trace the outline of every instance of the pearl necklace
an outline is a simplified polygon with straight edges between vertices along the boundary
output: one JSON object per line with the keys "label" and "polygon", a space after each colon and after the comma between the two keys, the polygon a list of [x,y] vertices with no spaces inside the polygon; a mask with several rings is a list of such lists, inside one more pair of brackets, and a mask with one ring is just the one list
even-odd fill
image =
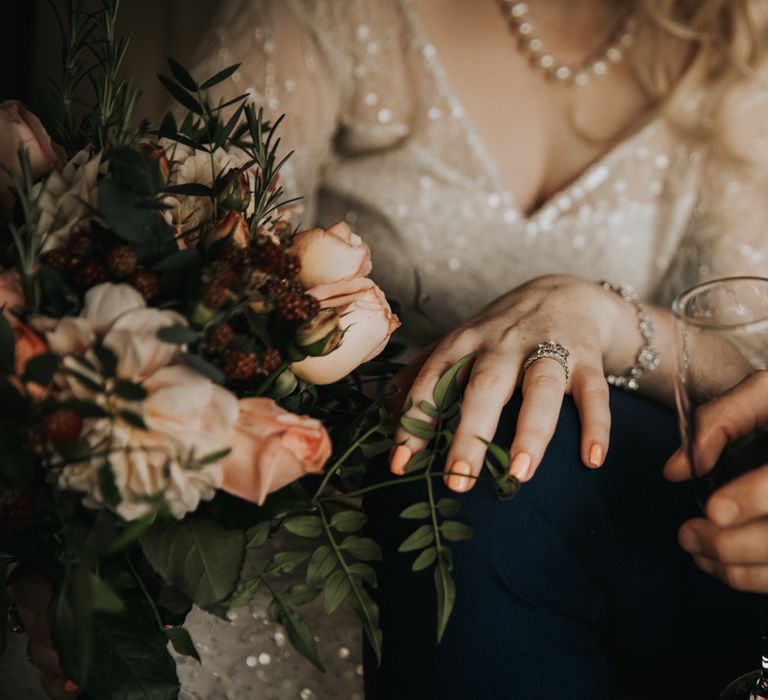
{"label": "pearl necklace", "polygon": [[558,62],[553,55],[547,52],[541,39],[534,34],[534,28],[528,14],[528,3],[514,0],[502,0],[502,5],[510,25],[519,38],[520,45],[530,58],[532,64],[544,72],[556,82],[582,86],[589,84],[591,80],[606,75],[610,65],[621,63],[627,50],[634,42],[635,17],[627,13],[602,47],[581,62],[570,64]]}

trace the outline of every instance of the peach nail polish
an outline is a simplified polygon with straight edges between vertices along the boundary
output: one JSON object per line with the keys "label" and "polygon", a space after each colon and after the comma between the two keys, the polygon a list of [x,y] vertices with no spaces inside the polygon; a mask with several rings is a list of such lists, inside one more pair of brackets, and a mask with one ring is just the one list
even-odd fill
{"label": "peach nail polish", "polygon": [[402,475],[405,473],[405,469],[413,454],[412,450],[405,445],[398,445],[393,452],[390,462],[390,466],[391,472],[397,475]]}
{"label": "peach nail polish", "polygon": [[603,462],[603,450],[602,446],[598,443],[593,443],[591,447],[590,447],[588,460],[590,465],[594,467],[598,467],[602,466]]}
{"label": "peach nail polish", "polygon": [[80,688],[75,682],[68,678],[63,684],[63,688],[66,693],[73,695],[79,692]]}
{"label": "peach nail polish", "polygon": [[464,460],[457,460],[452,465],[449,471],[452,472],[448,478],[448,486],[453,490],[459,492],[464,492],[468,490],[470,486],[471,465]]}
{"label": "peach nail polish", "polygon": [[532,462],[531,456],[526,452],[519,452],[513,459],[510,466],[510,474],[520,480],[525,480],[529,474]]}

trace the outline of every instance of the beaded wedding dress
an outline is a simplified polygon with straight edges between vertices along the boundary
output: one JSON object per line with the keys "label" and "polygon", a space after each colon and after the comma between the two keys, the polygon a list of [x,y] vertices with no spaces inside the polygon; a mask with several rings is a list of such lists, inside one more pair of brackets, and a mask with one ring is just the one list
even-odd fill
{"label": "beaded wedding dress", "polygon": [[[197,73],[209,75],[237,61],[243,64],[220,96],[248,93],[272,115],[287,114],[279,132],[285,147],[296,150],[284,172],[288,193],[305,195],[302,223],[329,223],[344,218],[372,247],[375,279],[400,305],[404,327],[397,335],[415,348],[456,326],[497,296],[535,276],[561,272],[633,285],[645,299],[666,306],[676,293],[702,279],[734,274],[768,274],[768,188],[736,164],[715,154],[659,117],[621,142],[532,214],[526,215],[503,185],[495,164],[450,85],[437,54],[409,0],[231,0],[224,5],[206,43],[202,45]],[[188,621],[202,658],[202,666],[183,658],[179,663],[184,698],[206,700],[362,699],[361,637],[354,614],[343,609],[328,618],[319,600],[303,609],[316,634],[327,672],[322,674],[291,650],[283,630],[266,619],[267,598],[258,595],[250,607],[232,612],[228,622],[194,611]],[[753,90],[739,130],[751,134],[750,150],[768,151],[768,145],[754,124],[768,125],[768,89]],[[704,101],[691,100],[690,109],[701,113],[702,128],[710,128]],[[264,559],[285,541],[281,539],[258,554]]]}
{"label": "beaded wedding dress", "polygon": [[[400,337],[416,347],[455,327],[494,298],[532,277],[559,272],[633,285],[645,299],[665,305],[680,291],[702,279],[732,274],[768,274],[768,189],[658,118],[624,140],[531,215],[526,216],[502,184],[494,163],[453,90],[410,0],[230,0],[214,27],[197,73],[209,75],[235,62],[244,62],[228,89],[250,94],[272,114],[287,114],[279,132],[288,148],[296,150],[285,171],[287,190],[305,196],[302,221],[326,224],[344,218],[372,248],[376,282],[402,305]],[[238,700],[308,698],[351,700],[362,697],[360,635],[352,615],[326,617],[320,605],[308,606],[328,673],[319,674],[287,647],[284,634],[265,620],[266,597],[227,624],[198,613],[190,617],[194,637],[202,644],[203,667],[181,666],[182,678],[190,698]],[[753,93],[742,125],[746,131],[758,120],[768,128],[768,89]],[[768,149],[756,129],[752,149]],[[701,102],[692,99],[690,109],[702,110]]]}

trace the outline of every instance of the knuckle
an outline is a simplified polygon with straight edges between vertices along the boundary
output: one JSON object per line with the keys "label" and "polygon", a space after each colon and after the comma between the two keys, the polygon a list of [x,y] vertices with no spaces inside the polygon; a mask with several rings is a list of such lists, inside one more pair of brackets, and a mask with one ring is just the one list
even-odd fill
{"label": "knuckle", "polygon": [[731,543],[727,535],[724,531],[721,531],[712,536],[710,543],[711,552],[714,558],[719,561],[724,563],[728,562],[732,552]]}
{"label": "knuckle", "polygon": [[549,440],[551,436],[551,431],[547,430],[536,424],[532,425],[526,425],[521,427],[521,437],[526,444],[527,445],[535,444],[536,445],[546,444]]}
{"label": "knuckle", "polygon": [[563,379],[547,373],[539,372],[528,376],[527,389],[539,392],[555,393],[563,391]]}

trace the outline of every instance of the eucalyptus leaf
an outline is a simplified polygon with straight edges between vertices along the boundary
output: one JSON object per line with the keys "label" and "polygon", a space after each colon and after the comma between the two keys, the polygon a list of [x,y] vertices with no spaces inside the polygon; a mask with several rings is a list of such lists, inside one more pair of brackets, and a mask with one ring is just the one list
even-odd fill
{"label": "eucalyptus leaf", "polygon": [[406,519],[426,519],[430,517],[431,513],[430,505],[427,501],[415,503],[407,507],[400,513],[399,517]]}
{"label": "eucalyptus leaf", "polygon": [[220,71],[210,78],[205,81],[200,87],[201,90],[206,90],[227,79],[242,65],[239,63],[228,67]]}
{"label": "eucalyptus leaf", "polygon": [[166,58],[170,69],[177,81],[187,90],[194,92],[198,91],[198,86],[196,82],[185,68],[179,63],[168,55]]}
{"label": "eucalyptus leaf", "polygon": [[434,530],[431,524],[424,524],[418,528],[402,542],[397,551],[404,552],[418,550],[428,546],[434,542],[435,538]]}
{"label": "eucalyptus leaf", "polygon": [[174,82],[166,76],[158,73],[158,78],[166,89],[180,104],[191,112],[199,115],[203,115],[204,111],[200,103],[191,95],[179,85]]}
{"label": "eucalyptus leaf", "polygon": [[166,637],[170,640],[175,651],[181,655],[193,658],[200,663],[201,660],[193,641],[188,631],[182,627],[171,627],[164,630]]}
{"label": "eucalyptus leaf", "polygon": [[156,522],[141,539],[142,549],[150,564],[165,578],[195,601],[200,607],[208,607],[230,596],[237,584],[243,560],[245,540],[243,531],[227,529],[207,518],[189,514],[185,519],[178,521]]}
{"label": "eucalyptus leaf", "polygon": [[412,571],[417,572],[429,567],[437,560],[437,551],[436,547],[428,547],[421,552],[411,566]]}
{"label": "eucalyptus leaf", "polygon": [[345,571],[341,570],[337,570],[330,575],[326,582],[324,590],[324,608],[326,613],[330,615],[335,611],[344,600],[351,589],[350,582]]}
{"label": "eucalyptus leaf", "polygon": [[299,536],[312,538],[317,537],[323,532],[321,517],[308,515],[302,516],[294,517],[287,520],[284,525],[285,529],[292,533]]}
{"label": "eucalyptus leaf", "polygon": [[382,651],[382,633],[379,621],[379,608],[371,598],[368,592],[361,586],[355,586],[353,594],[349,599],[350,606],[355,610],[362,622],[364,631],[376,656],[378,665],[381,663]]}
{"label": "eucalyptus leaf", "polygon": [[377,588],[377,576],[375,570],[369,565],[362,562],[355,562],[348,565],[347,568],[350,574],[360,577],[364,581],[373,588]]}
{"label": "eucalyptus leaf", "polygon": [[331,526],[339,532],[343,533],[356,532],[360,530],[366,523],[368,519],[365,514],[357,510],[349,510],[339,512],[333,515],[330,522]]}
{"label": "eucalyptus leaf", "polygon": [[456,381],[457,375],[466,364],[475,357],[476,353],[470,353],[459,360],[443,374],[436,384],[433,393],[435,404],[438,409],[444,410],[456,402],[459,393]]}

